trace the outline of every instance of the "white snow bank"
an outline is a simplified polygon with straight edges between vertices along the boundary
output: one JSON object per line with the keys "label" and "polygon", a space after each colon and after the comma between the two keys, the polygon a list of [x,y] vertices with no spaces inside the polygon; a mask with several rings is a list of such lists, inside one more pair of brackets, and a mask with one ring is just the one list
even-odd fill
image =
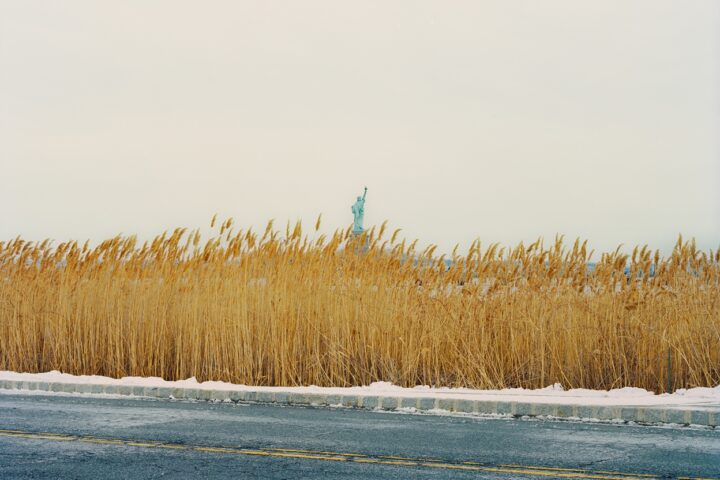
{"label": "white snow bank", "polygon": [[347,395],[395,397],[453,398],[474,400],[606,406],[682,406],[709,405],[720,406],[720,385],[713,388],[703,388],[681,389],[672,394],[662,394],[658,395],[640,388],[627,387],[608,391],[600,390],[576,389],[566,390],[559,384],[533,390],[518,388],[495,390],[478,390],[463,388],[437,388],[426,386],[419,386],[412,388],[400,387],[387,382],[377,382],[361,387],[319,387],[315,386],[293,387],[269,387],[240,385],[217,381],[208,381],[200,383],[194,377],[178,381],[167,381],[157,377],[126,377],[117,379],[101,376],[78,376],[54,371],[36,374],[7,371],[0,371],[0,380],[115,385],[154,387],[189,388],[208,390],[264,391],[277,392],[289,392],[306,394]]}

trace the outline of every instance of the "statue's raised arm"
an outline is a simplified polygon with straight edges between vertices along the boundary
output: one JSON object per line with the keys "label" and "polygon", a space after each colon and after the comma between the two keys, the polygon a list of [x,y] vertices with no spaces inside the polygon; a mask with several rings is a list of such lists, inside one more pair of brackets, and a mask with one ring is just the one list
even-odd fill
{"label": "statue's raised arm", "polygon": [[366,197],[367,191],[368,190],[366,186],[364,188],[363,200],[364,201]]}

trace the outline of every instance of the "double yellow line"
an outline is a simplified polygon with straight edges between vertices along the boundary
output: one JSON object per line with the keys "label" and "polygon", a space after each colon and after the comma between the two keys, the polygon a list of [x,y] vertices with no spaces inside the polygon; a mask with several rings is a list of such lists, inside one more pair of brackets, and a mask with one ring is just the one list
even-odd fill
{"label": "double yellow line", "polygon": [[[109,438],[96,436],[0,429],[0,436],[26,439],[89,443],[94,444],[128,446],[132,447],[183,450],[225,454],[274,457],[370,464],[374,464],[481,472],[516,474],[543,477],[614,480],[645,480],[659,477],[649,474],[628,473],[552,467],[505,464],[491,465],[469,461],[453,463],[437,459],[402,457],[395,456],[297,449],[265,448],[255,449],[215,446],[193,445],[129,439]],[[684,480],[720,480],[718,479],[705,479],[684,477]]]}

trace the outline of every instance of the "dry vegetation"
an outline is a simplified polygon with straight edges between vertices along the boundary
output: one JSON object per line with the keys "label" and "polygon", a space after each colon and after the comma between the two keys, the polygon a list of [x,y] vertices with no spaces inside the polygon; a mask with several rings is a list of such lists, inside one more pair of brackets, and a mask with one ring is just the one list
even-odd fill
{"label": "dry vegetation", "polygon": [[[604,254],[592,273],[587,266],[590,255],[584,242],[565,247],[560,239],[547,248],[539,242],[506,250],[494,244],[483,250],[477,241],[464,256],[456,256],[449,271],[433,247],[419,253],[396,234],[386,239],[385,225],[359,239],[339,231],[329,238],[308,239],[298,225],[279,233],[270,224],[264,234],[232,230],[232,219],[219,226],[219,234],[201,245],[199,233],[179,229],[140,246],[133,237],[115,237],[92,249],[73,242],[50,246],[50,242],[32,243],[19,239],[0,243],[0,369],[34,372],[57,370],[77,374],[157,376],[175,380],[190,377],[263,385],[357,385],[382,380],[408,386],[420,384],[477,387],[541,387],[558,381],[567,387],[606,388],[637,386],[663,392],[667,383],[667,354],[671,352],[674,387],[713,386],[720,383],[720,255],[701,252],[681,239],[668,259],[639,247],[629,256],[617,252]],[[653,264],[655,276],[646,275]]]}

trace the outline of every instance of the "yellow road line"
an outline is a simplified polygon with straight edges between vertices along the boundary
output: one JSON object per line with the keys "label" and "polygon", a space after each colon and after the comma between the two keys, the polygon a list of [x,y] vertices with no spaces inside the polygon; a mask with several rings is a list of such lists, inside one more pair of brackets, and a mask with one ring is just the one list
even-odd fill
{"label": "yellow road line", "polygon": [[[543,470],[547,469],[559,471],[576,472],[583,472],[587,470],[581,469],[556,467],[534,466],[533,469]],[[515,464],[499,464],[498,466],[504,467],[517,468],[526,468],[527,466]],[[637,476],[638,474],[632,474]],[[600,472],[594,472],[597,473],[602,473]],[[606,472],[601,472],[604,473]]]}
{"label": "yellow road line", "polygon": [[379,455],[378,454],[378,458],[390,459],[395,460],[408,460],[415,461],[418,459],[414,458],[404,457],[399,456]]}
{"label": "yellow road line", "polygon": [[[596,471],[596,473],[609,474],[611,473],[615,475],[633,475],[637,477],[653,478],[655,476],[651,474],[631,474],[617,473],[605,471]],[[704,479],[696,478],[693,478],[689,480],[702,480]],[[712,479],[705,479],[708,480],[714,480]]]}
{"label": "yellow road line", "polygon": [[[420,465],[435,468],[451,468],[456,469],[503,473],[515,473],[527,475],[538,476],[561,478],[578,478],[583,479],[622,480],[635,479],[639,480],[646,475],[641,473],[642,477],[627,473],[606,472],[606,474],[599,474],[599,472],[593,472],[580,470],[574,471],[568,471],[568,469],[549,467],[521,466],[500,465],[496,467],[488,466],[480,466],[480,464],[474,462],[465,462],[462,464],[458,464],[449,466],[441,463],[423,463]],[[473,463],[473,465],[468,465],[469,463]]]}
{"label": "yellow road line", "polygon": [[67,437],[70,435],[66,434],[57,433],[49,432],[29,432],[13,430],[0,429],[0,433],[30,433],[40,435],[52,436],[63,437]]}
{"label": "yellow road line", "polygon": [[266,452],[269,456],[278,457],[291,458],[310,459],[330,461],[349,461],[348,457],[329,456],[323,455],[316,455],[301,453],[293,453],[271,452]]}
{"label": "yellow road line", "polygon": [[388,460],[375,459],[367,458],[360,459],[354,459],[353,462],[356,463],[362,463],[381,464],[394,465],[415,466],[421,465],[415,461]]}
{"label": "yellow road line", "polygon": [[125,442],[118,440],[113,440],[97,438],[77,438],[78,441],[86,443],[106,444],[119,445],[123,445],[126,443]]}
{"label": "yellow road line", "polygon": [[218,453],[237,453],[231,449],[224,448],[210,447],[192,447],[192,450],[198,451],[202,451]]}
{"label": "yellow road line", "polygon": [[[277,448],[255,449],[188,445],[137,440],[104,438],[100,437],[55,433],[0,429],[0,436],[31,439],[62,441],[76,441],[86,443],[117,445],[145,448],[156,448],[201,451],[201,452],[305,459],[400,466],[514,474],[543,477],[590,479],[603,480],[644,480],[655,475],[604,471],[593,471],[578,469],[555,467],[508,464],[490,465],[468,461],[460,463],[451,463],[423,458],[414,458],[384,455],[371,456],[366,454]],[[682,480],[720,480],[683,477]]]}
{"label": "yellow road line", "polygon": [[23,438],[36,439],[40,439],[62,441],[68,441],[77,440],[77,438],[68,436],[69,437],[59,436],[53,436],[38,434],[35,435],[31,434],[15,434],[11,435],[7,434],[2,434],[5,436],[10,436]]}
{"label": "yellow road line", "polygon": [[171,444],[160,444],[156,446],[158,447],[156,448],[175,449],[187,449],[189,448],[183,445]]}
{"label": "yellow road line", "polygon": [[144,447],[150,447],[150,448],[159,446],[158,445],[158,444],[142,442],[128,442],[124,444],[131,446]]}
{"label": "yellow road line", "polygon": [[271,448],[267,448],[263,450],[286,452],[308,453],[317,454],[324,454],[337,456],[358,457],[365,457],[368,455],[353,453],[342,453],[338,452],[318,451],[309,450],[301,449],[293,449]]}
{"label": "yellow road line", "polygon": [[[552,467],[536,466],[530,467],[522,465],[512,464],[500,464],[497,466],[515,468],[531,468],[535,470],[547,470],[567,472],[578,473],[588,473],[621,476],[629,475],[635,477],[647,477],[652,478],[656,475],[637,473],[629,473],[606,471],[590,471],[583,469]],[[463,462],[470,464],[474,462]],[[702,480],[700,479],[691,479],[694,480]]]}

